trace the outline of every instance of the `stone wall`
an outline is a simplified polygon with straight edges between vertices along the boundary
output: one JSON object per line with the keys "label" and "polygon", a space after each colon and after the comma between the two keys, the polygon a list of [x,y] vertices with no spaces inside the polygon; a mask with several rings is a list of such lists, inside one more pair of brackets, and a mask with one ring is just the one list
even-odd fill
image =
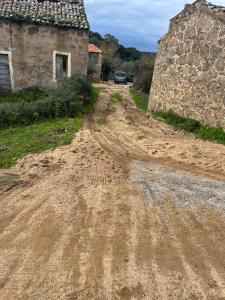
{"label": "stone wall", "polygon": [[169,31],[161,40],[159,50],[157,56],[149,102],[149,109],[156,111],[167,111],[171,110],[183,116],[196,119],[213,126],[221,126],[225,129],[225,11],[219,9],[211,9],[209,5],[204,1],[197,1],[192,5],[187,5],[183,12],[171,20]]}
{"label": "stone wall", "polygon": [[0,51],[11,51],[12,55],[13,77],[15,90],[35,86],[45,87],[53,85],[53,51],[70,52],[71,54],[71,69],[72,73],[87,74],[88,56],[88,32],[86,31],[73,29],[64,29],[57,27],[52,27],[44,25],[18,24],[2,20],[0,23]]}

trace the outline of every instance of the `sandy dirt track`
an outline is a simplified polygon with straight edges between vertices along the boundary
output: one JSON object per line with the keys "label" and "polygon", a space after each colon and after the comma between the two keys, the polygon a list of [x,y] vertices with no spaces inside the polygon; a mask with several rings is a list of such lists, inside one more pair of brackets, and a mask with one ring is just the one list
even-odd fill
{"label": "sandy dirt track", "polygon": [[[129,96],[129,87],[110,84],[102,84],[101,96],[93,115],[87,118],[85,128],[77,133],[71,145],[36,155],[30,155],[18,162],[16,168],[0,173],[0,300],[50,300],[61,299],[66,300],[169,299],[173,300],[192,299],[225,299],[225,163],[225,147],[216,143],[204,142],[174,129],[147,116],[136,109]],[[121,104],[111,102],[111,94],[116,91],[120,92],[125,100]]]}

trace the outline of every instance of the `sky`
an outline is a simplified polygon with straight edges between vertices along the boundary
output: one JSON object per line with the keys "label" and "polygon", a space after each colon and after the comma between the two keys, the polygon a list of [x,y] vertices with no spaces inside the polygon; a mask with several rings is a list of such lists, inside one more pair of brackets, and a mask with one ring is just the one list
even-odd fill
{"label": "sky", "polygon": [[[86,10],[92,31],[96,31],[103,35],[109,33],[115,36],[119,39],[120,43],[127,47],[135,47],[142,51],[157,51],[157,42],[168,30],[169,20],[181,11],[186,3],[193,3],[193,0],[85,0]],[[211,0],[215,4],[225,6],[225,0]]]}

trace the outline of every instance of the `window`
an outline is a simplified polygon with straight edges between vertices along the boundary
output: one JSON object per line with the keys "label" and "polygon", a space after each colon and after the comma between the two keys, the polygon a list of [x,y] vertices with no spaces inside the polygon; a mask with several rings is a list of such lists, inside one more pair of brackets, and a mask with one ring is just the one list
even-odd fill
{"label": "window", "polygon": [[67,77],[68,71],[68,56],[64,55],[61,55],[57,54],[56,57],[56,79],[64,78]]}
{"label": "window", "polygon": [[53,81],[55,82],[59,79],[63,78],[67,78],[71,76],[71,53],[60,52],[54,51],[53,56]]}
{"label": "window", "polygon": [[12,56],[10,51],[0,51],[0,90],[6,91],[10,91],[14,90],[13,74],[12,61]]}

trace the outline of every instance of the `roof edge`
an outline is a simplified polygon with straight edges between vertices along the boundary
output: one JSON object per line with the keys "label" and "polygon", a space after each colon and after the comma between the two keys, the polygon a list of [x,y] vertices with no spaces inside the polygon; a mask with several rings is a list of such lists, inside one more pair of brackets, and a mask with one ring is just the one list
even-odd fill
{"label": "roof edge", "polygon": [[183,10],[170,20],[170,26],[168,32],[157,42],[159,43],[166,38],[166,37],[170,30],[172,26],[180,21],[182,17],[187,17],[193,13],[196,9],[199,11],[203,11],[218,19],[223,22],[225,22],[225,7],[217,5],[215,5],[205,0],[197,0],[191,4],[186,4]]}

